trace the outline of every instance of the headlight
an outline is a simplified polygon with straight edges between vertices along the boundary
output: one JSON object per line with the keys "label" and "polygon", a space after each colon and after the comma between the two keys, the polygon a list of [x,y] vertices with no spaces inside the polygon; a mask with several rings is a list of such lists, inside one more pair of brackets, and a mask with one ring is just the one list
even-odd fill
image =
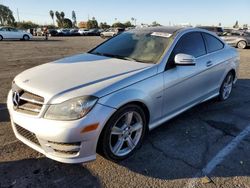
{"label": "headlight", "polygon": [[74,120],[79,119],[86,115],[94,106],[99,98],[92,96],[83,96],[85,97],[80,97],[72,99],[69,100],[59,104],[56,104],[50,105],[44,116],[44,118],[48,119],[59,120]]}

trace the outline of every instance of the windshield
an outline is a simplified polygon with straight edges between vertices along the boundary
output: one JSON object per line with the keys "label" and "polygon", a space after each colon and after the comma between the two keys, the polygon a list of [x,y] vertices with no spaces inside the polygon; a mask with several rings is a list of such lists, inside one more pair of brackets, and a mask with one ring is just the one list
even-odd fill
{"label": "windshield", "polygon": [[89,52],[93,54],[111,57],[117,58],[146,63],[157,63],[160,58],[170,43],[171,39],[171,34],[154,32],[132,31],[134,32],[125,32],[113,38],[102,44],[93,50]]}

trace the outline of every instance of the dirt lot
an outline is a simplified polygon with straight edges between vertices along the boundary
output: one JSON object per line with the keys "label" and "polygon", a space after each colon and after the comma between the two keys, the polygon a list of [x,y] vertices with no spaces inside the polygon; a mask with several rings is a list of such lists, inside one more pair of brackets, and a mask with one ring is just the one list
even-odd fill
{"label": "dirt lot", "polygon": [[191,109],[149,133],[141,149],[132,157],[118,164],[109,161],[98,155],[97,160],[85,165],[67,165],[52,161],[21,143],[14,136],[10,126],[9,118],[6,108],[6,99],[7,93],[11,86],[11,82],[15,75],[28,68],[73,54],[84,52],[104,40],[98,37],[76,37],[72,38],[54,38],[48,41],[43,41],[38,38],[34,41],[6,41],[0,42],[0,163],[0,187],[125,187],[241,187],[250,187],[250,70],[250,49],[240,51],[241,60],[240,71],[240,76],[231,97],[228,101],[220,103],[215,100],[209,101]]}

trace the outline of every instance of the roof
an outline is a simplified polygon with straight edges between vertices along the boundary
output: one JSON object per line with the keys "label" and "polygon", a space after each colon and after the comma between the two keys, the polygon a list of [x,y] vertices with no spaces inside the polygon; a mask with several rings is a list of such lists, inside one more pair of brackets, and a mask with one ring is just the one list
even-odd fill
{"label": "roof", "polygon": [[185,27],[169,26],[159,26],[155,27],[151,27],[137,28],[129,31],[136,32],[160,32],[172,34],[179,30],[184,29]]}

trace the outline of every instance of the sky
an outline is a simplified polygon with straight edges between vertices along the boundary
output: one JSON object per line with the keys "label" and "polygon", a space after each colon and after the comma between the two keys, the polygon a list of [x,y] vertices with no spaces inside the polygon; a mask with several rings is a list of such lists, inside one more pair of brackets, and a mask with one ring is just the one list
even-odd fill
{"label": "sky", "polygon": [[155,21],[163,25],[168,25],[188,23],[192,24],[193,26],[198,25],[217,25],[221,22],[222,26],[228,27],[233,26],[238,19],[240,25],[246,24],[250,25],[250,0],[170,0],[124,0],[120,1],[116,0],[50,0],[0,0],[0,4],[7,6],[12,10],[17,21],[18,21],[17,10],[18,9],[20,21],[32,21],[41,24],[51,24],[52,20],[49,14],[49,10],[58,11],[64,11],[66,17],[71,19],[72,11],[73,9],[76,13],[77,21],[86,21],[90,18],[95,17],[98,22],[106,22],[110,25],[116,21],[124,22],[127,21],[131,21],[131,17],[136,18],[138,24],[144,23],[149,24]]}

